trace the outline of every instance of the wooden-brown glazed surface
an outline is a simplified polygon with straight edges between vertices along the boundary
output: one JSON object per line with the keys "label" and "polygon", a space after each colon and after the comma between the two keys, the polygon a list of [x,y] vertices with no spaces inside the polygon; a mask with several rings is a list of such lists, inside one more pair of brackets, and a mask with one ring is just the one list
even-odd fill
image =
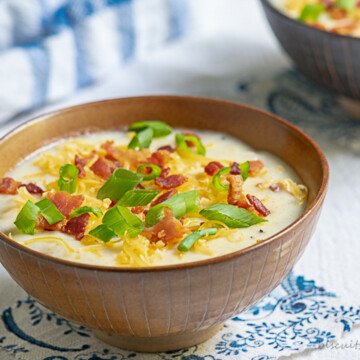
{"label": "wooden-brown glazed surface", "polygon": [[[199,343],[212,335],[219,325],[234,315],[247,309],[267,294],[281,282],[301,255],[310,238],[318,219],[328,183],[328,168],[326,160],[319,149],[308,137],[295,127],[267,113],[233,103],[216,100],[165,96],[121,99],[89,104],[60,111],[41,117],[21,127],[0,141],[0,178],[28,154],[47,143],[85,131],[123,128],[136,121],[143,120],[161,120],[175,126],[221,131],[237,137],[256,149],[267,150],[282,158],[295,169],[309,188],[309,204],[304,215],[285,230],[262,243],[245,250],[196,263],[147,268],[119,268],[85,265],[54,258],[23,247],[0,233],[0,260],[15,281],[43,305],[62,316],[97,330],[99,337],[121,346],[144,351],[170,350]],[[149,337],[155,338],[153,342],[149,342]]]}
{"label": "wooden-brown glazed surface", "polygon": [[269,0],[261,0],[265,13],[273,31],[281,45],[303,73],[319,85],[334,93],[360,100],[360,38],[353,37],[342,35],[319,29],[290,18],[276,10],[269,2]]}

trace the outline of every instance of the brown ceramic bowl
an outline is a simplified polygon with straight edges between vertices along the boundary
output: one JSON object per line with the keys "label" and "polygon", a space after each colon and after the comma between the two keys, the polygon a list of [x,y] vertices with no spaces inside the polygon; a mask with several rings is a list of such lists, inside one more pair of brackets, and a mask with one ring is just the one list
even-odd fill
{"label": "brown ceramic bowl", "polygon": [[92,103],[57,111],[37,118],[17,128],[0,141],[0,178],[26,156],[40,147],[55,140],[82,132],[123,128],[136,121],[150,119],[164,120],[171,125],[199,129],[208,129],[224,132],[243,140],[256,149],[269,151],[283,159],[295,169],[309,189],[309,197],[306,211],[300,218],[285,229],[261,243],[240,251],[207,260],[184,264],[143,268],[122,268],[87,265],[56,258],[34,251],[15,242],[1,232],[0,237],[0,260],[15,281],[40,303],[49,309],[68,319],[93,329],[99,338],[123,348],[142,351],[162,351],[186,347],[202,342],[214,334],[226,320],[249,308],[282,282],[302,253],[310,238],[317,222],[328,185],[328,165],[323,153],[311,139],[296,127],[277,117],[256,109],[234,103],[210,99],[168,96],[129,98]]}
{"label": "brown ceramic bowl", "polygon": [[360,100],[360,38],[353,37],[322,30],[293,19],[285,15],[273,7],[268,0],[261,0],[266,16],[275,35],[283,48],[296,64],[301,71],[312,80],[319,85],[336,94],[345,96],[353,99]]}

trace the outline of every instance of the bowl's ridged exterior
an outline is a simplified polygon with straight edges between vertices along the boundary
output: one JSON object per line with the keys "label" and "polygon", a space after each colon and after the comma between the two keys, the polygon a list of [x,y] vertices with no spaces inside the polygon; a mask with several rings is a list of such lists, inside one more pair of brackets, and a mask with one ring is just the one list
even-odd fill
{"label": "bowl's ridged exterior", "polygon": [[321,30],[287,17],[275,9],[269,4],[269,0],[261,0],[267,17],[273,31],[283,48],[296,64],[299,69],[307,76],[319,85],[334,93],[360,100],[360,38],[345,36],[330,32]]}
{"label": "bowl's ridged exterior", "polygon": [[[22,246],[0,233],[0,261],[18,284],[42,304],[60,315],[101,332],[103,338],[120,346],[145,351],[169,350],[192,345],[204,340],[215,332],[217,325],[251,306],[277,286],[289,272],[304,250],[316,224],[327,188],[328,178],[327,162],[318,147],[301,131],[284,121],[264,112],[237,104],[214,100],[179,97],[147,97],[123,99],[84,105],[45,116],[22,127],[0,141],[0,154],[12,153],[13,157],[5,156],[0,165],[0,178],[24,156],[59,136],[57,128],[62,128],[62,136],[68,136],[77,131],[107,129],[129,125],[133,121],[148,119],[168,120],[171,125],[224,131],[245,140],[252,146],[273,152],[284,159],[298,172],[309,189],[309,199],[306,213],[295,223],[279,234],[249,249],[201,262],[143,269],[127,269],[85,265],[53,258]],[[106,332],[126,336],[115,341],[105,336]]]}
{"label": "bowl's ridged exterior", "polygon": [[236,258],[208,265],[163,271],[133,272],[124,272],[92,270],[60,264],[33,256],[4,242],[0,242],[0,258],[3,265],[14,279],[29,293],[49,309],[67,318],[92,328],[114,333],[144,337],[175,335],[214,326],[247,309],[267,294],[279,284],[289,272],[307,245],[317,220],[318,208],[313,215],[309,217],[298,227],[276,240]]}

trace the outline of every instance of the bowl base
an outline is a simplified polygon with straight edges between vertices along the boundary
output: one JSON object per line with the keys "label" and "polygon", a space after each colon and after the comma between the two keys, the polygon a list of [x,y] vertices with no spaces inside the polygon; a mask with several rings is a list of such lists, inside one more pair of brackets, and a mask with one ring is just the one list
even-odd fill
{"label": "bowl base", "polygon": [[223,324],[221,324],[213,327],[198,331],[175,335],[156,337],[139,337],[108,333],[103,331],[93,330],[94,335],[101,340],[113,346],[128,350],[143,352],[159,352],[176,350],[193,346],[201,343],[207,340],[213,336],[222,328]]}

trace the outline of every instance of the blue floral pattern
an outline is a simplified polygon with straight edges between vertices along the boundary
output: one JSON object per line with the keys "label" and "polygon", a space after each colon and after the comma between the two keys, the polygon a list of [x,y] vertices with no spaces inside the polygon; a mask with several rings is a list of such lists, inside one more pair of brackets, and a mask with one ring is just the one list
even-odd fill
{"label": "blue floral pattern", "polygon": [[[148,360],[152,359],[165,360],[220,360],[241,355],[241,359],[256,360],[273,360],[283,355],[327,345],[345,331],[350,331],[353,325],[360,323],[360,307],[344,306],[335,295],[301,276],[290,275],[280,286],[248,311],[228,321],[217,335],[206,343],[186,349],[149,355],[121,350],[108,346],[96,340],[88,329],[72,323],[45,309],[30,297],[19,299],[15,305],[2,310],[0,329],[0,333],[5,335],[0,337],[0,351],[15,355],[17,359],[25,360],[35,358],[32,354],[37,353],[36,358],[43,360],[127,360],[131,359]],[[58,336],[40,340],[34,334],[40,334],[44,328]],[[71,337],[71,346],[67,345],[66,337]]]}
{"label": "blue floral pattern", "polygon": [[340,144],[350,148],[356,152],[360,152],[360,122],[351,118],[343,109],[340,105],[338,100],[331,94],[317,87],[298,71],[293,69],[288,69],[267,77],[263,75],[258,77],[256,75],[240,79],[236,85],[236,96],[230,95],[231,99],[262,108],[275,114],[293,123],[318,139],[323,138],[329,141],[335,141]]}

